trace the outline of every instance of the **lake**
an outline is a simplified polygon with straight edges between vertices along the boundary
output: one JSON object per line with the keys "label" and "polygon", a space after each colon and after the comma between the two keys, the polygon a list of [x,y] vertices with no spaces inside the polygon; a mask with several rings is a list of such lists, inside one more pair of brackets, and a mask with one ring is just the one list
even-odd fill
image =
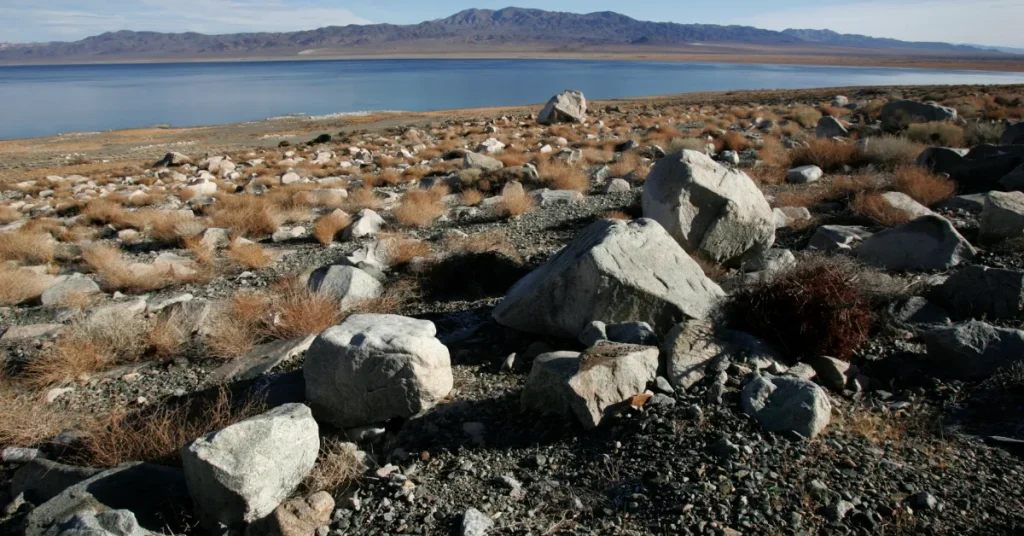
{"label": "lake", "polygon": [[297,113],[315,115],[348,112],[390,110],[421,111],[541,103],[563,89],[581,89],[590,100],[717,90],[780,89],[867,85],[998,84],[1024,83],[1024,73],[851,67],[570,60],[427,60],[353,60],[0,67],[0,139],[46,136],[62,133],[107,130],[155,125],[192,126],[250,121]]}

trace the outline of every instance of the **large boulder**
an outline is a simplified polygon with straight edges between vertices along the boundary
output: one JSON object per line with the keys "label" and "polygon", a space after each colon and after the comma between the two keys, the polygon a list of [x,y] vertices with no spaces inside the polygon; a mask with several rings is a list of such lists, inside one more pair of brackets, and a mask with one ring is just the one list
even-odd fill
{"label": "large boulder", "polygon": [[73,517],[65,523],[53,527],[46,532],[46,536],[150,536],[154,534],[140,526],[134,514],[127,510],[111,510],[99,513],[84,512]]}
{"label": "large boulder", "polygon": [[522,395],[521,402],[524,409],[568,417],[573,414],[585,428],[593,428],[599,425],[607,411],[631,402],[634,397],[644,393],[648,384],[656,380],[659,361],[659,350],[655,347],[619,344],[604,344],[590,348],[580,355],[569,352],[545,354],[536,358]]}
{"label": "large boulder", "polygon": [[866,239],[856,250],[857,257],[867,264],[891,270],[904,271],[919,271],[946,270],[974,257],[977,253],[975,249],[953,226],[949,221],[940,216],[931,215],[919,218],[900,227],[884,230]]}
{"label": "large boulder", "polygon": [[1024,272],[1014,270],[993,268],[979,265],[972,265],[961,270],[946,280],[938,290],[938,297],[949,312],[957,319],[986,318],[992,320],[1006,320],[1020,318],[1024,312]]}
{"label": "large boulder", "polygon": [[1024,145],[1024,121],[1023,121],[1007,126],[1000,138],[1000,145]]}
{"label": "large boulder", "polygon": [[986,194],[979,225],[979,240],[983,242],[993,242],[1005,239],[1024,237],[1024,192],[1002,192],[994,191]]}
{"label": "large boulder", "polygon": [[961,164],[950,171],[951,178],[957,182],[959,193],[987,193],[993,190],[1018,189],[1022,188],[1021,168],[1024,163],[1024,145],[998,146],[983,144],[974,147],[964,156]]}
{"label": "large boulder", "polygon": [[923,333],[922,337],[926,344],[929,360],[938,376],[961,380],[974,380],[987,378],[1001,368],[1024,359],[1024,331],[1014,329],[995,327],[980,321],[968,322]]}
{"label": "large boulder", "polygon": [[727,357],[736,361],[744,357],[766,360],[777,360],[777,355],[766,343],[746,333],[724,329],[717,329],[711,323],[695,320],[682,323],[673,328],[666,336],[662,349],[665,356],[665,365],[667,378],[674,387],[681,389],[689,389],[705,377],[709,364],[716,359]]}
{"label": "large boulder", "polygon": [[645,182],[642,202],[644,215],[657,221],[689,252],[696,252],[717,263],[736,263],[767,250],[775,241],[775,219],[771,208],[754,182],[743,172],[722,166],[703,153],[687,150],[683,150],[658,161]]}
{"label": "large boulder", "polygon": [[917,158],[916,163],[918,166],[925,167],[938,174],[944,173],[951,175],[964,163],[964,156],[968,153],[968,149],[963,149],[940,147],[929,147],[922,152]]}
{"label": "large boulder", "polygon": [[827,394],[822,388],[809,381],[793,377],[779,377],[768,375],[759,375],[746,385],[741,394],[741,401],[744,412],[752,416],[768,431],[796,433],[805,438],[813,438],[829,424],[831,416],[831,403]]}
{"label": "large boulder", "polygon": [[316,269],[310,276],[307,284],[308,290],[330,296],[338,301],[342,310],[346,310],[356,305],[362,301],[380,296],[383,288],[380,282],[365,271],[351,266],[335,265],[329,265]]}
{"label": "large boulder", "polygon": [[890,128],[913,123],[936,122],[949,122],[956,121],[958,117],[957,111],[953,108],[944,107],[938,104],[907,100],[896,100],[887,103],[882,107],[881,114],[883,125]]}
{"label": "large boulder", "polygon": [[570,123],[581,123],[585,121],[587,109],[587,102],[582,92],[570,90],[566,90],[550,99],[537,117],[537,124],[546,125],[565,122]]}
{"label": "large boulder", "polygon": [[648,219],[633,221],[603,220],[588,227],[569,245],[513,286],[493,312],[493,317],[501,324],[523,331],[574,340],[590,322],[597,320],[610,324],[629,321],[646,322],[662,333],[686,318],[704,319],[709,316],[724,293],[719,286],[705,276],[701,268],[656,221]]}
{"label": "large boulder", "polygon": [[308,407],[301,404],[286,404],[263,414],[237,423],[198,439],[181,449],[181,456],[189,491],[193,498],[199,519],[209,531],[221,526],[232,528],[258,520],[272,513],[297,487],[313,468],[319,452],[319,428]]}
{"label": "large boulder", "polygon": [[889,211],[901,214],[908,220],[910,220],[933,214],[931,210],[919,203],[908,195],[901,192],[891,191],[880,194],[880,200],[888,207]]}
{"label": "large boulder", "polygon": [[319,335],[308,350],[304,365],[307,397],[317,419],[338,427],[347,428],[385,422],[394,418],[409,418],[425,412],[449,394],[454,384],[448,349],[436,338],[436,328],[432,322],[392,315],[361,314],[351,316],[339,325],[328,329]]}

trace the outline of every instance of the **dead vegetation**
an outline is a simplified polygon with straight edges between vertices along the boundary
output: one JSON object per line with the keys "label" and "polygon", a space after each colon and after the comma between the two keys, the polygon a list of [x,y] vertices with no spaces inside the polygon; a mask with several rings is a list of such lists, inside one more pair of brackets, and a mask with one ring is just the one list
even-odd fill
{"label": "dead vegetation", "polygon": [[415,227],[422,227],[428,225],[445,213],[445,208],[442,201],[448,193],[447,187],[437,184],[428,189],[412,189],[407,191],[403,197],[401,203],[393,212],[396,219],[404,225]]}

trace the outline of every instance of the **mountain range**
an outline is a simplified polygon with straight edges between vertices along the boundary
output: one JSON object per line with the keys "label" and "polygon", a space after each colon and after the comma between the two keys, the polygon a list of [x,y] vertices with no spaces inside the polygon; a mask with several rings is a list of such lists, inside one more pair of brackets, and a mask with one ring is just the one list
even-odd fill
{"label": "mountain range", "polygon": [[855,54],[857,50],[965,56],[994,56],[1008,53],[986,47],[929,42],[913,42],[838,33],[827,30],[789,29],[781,32],[751,27],[640,21],[614,12],[578,14],[511,7],[499,10],[469,9],[446,18],[410,25],[375,24],[325,27],[313,30],[279,33],[245,33],[218,35],[124,31],[110,32],[76,41],[23,44],[0,43],[0,63],[53,63],[266,58],[275,58],[416,53],[463,53],[507,50],[513,48],[555,52],[576,51],[668,49],[714,45],[752,47],[770,47],[774,50],[800,50],[829,48]]}

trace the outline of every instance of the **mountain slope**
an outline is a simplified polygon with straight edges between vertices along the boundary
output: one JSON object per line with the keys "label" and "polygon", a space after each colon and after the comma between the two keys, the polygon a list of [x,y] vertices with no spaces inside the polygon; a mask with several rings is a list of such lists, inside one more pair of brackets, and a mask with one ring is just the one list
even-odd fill
{"label": "mountain slope", "polygon": [[376,24],[325,27],[314,30],[282,33],[248,33],[217,35],[122,31],[106,33],[74,42],[0,46],[0,62],[111,61],[138,59],[208,59],[250,57],[289,57],[324,51],[342,54],[376,53],[380,50],[414,52],[426,49],[458,52],[514,46],[548,47],[552,50],[587,47],[674,47],[715,44],[782,47],[833,46],[987,54],[996,53],[976,48],[938,43],[907,43],[902,41],[836,34],[830,31],[794,30],[779,32],[743,26],[665,23],[640,21],[612,12],[578,14],[507,7],[500,10],[466,10],[446,18],[413,25]]}

